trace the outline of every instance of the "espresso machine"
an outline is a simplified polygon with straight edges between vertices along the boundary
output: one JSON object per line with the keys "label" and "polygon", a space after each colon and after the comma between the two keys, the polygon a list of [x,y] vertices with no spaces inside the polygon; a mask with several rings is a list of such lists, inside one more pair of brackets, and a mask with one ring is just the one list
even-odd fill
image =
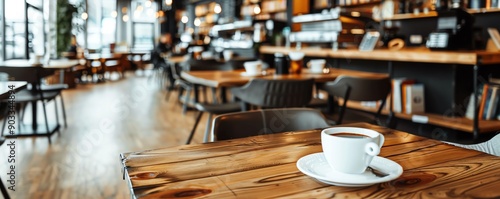
{"label": "espresso machine", "polygon": [[430,34],[426,45],[429,49],[434,50],[450,50],[465,49],[469,50],[474,49],[474,40],[475,42],[473,25],[474,23],[474,17],[469,13],[465,10],[459,7],[459,3],[455,2],[452,9],[446,10],[442,10],[438,11],[438,17],[437,30],[431,33]]}

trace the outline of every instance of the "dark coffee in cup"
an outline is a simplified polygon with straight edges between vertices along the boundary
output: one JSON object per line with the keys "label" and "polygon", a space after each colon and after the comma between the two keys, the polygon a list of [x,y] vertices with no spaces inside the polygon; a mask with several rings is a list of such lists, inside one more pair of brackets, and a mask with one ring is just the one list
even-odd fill
{"label": "dark coffee in cup", "polygon": [[332,136],[344,137],[351,138],[370,138],[370,137],[366,135],[353,133],[345,132],[339,132],[341,133],[329,134]]}

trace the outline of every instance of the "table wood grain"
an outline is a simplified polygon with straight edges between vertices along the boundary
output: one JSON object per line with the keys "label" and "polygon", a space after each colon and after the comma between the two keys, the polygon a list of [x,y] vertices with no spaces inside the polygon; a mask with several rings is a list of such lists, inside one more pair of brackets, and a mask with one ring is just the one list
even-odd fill
{"label": "table wood grain", "polygon": [[303,48],[299,50],[292,48],[288,48],[276,46],[262,46],[259,51],[264,54],[273,54],[277,52],[287,54],[291,51],[297,51],[304,52],[306,56],[319,57],[341,58],[346,59],[360,59],[369,60],[392,61],[411,62],[426,63],[458,64],[472,65],[481,64],[496,64],[500,63],[500,51],[494,51],[479,50],[473,51],[432,51],[426,48],[405,48],[397,51],[385,49],[377,49],[367,52],[363,52],[356,49],[340,49],[335,51],[331,49],[319,48]]}
{"label": "table wood grain", "polygon": [[392,181],[369,186],[355,188],[332,186],[319,182],[301,173],[296,166],[297,160],[306,155],[322,151],[319,130],[278,133],[210,143],[188,145],[121,154],[124,168],[124,177],[129,183],[132,196],[136,198],[180,198],[184,197],[195,198],[203,196],[207,198],[330,198],[335,197],[348,198],[500,198],[500,158],[481,152],[460,148],[438,141],[398,131],[363,123],[344,125],[374,129],[384,134],[386,139],[380,155],[399,163],[405,170],[400,177]]}
{"label": "table wood grain", "polygon": [[352,70],[331,68],[329,73],[311,73],[305,68],[301,74],[278,75],[274,74],[274,70],[268,70],[268,75],[258,76],[254,77],[242,76],[244,70],[222,71],[182,71],[181,76],[186,80],[192,83],[212,87],[221,87],[240,86],[245,84],[254,78],[279,79],[308,79],[310,78],[315,79],[316,82],[326,82],[335,80],[339,75],[345,75],[365,77],[374,78],[378,78],[387,77],[388,74],[365,72]]}

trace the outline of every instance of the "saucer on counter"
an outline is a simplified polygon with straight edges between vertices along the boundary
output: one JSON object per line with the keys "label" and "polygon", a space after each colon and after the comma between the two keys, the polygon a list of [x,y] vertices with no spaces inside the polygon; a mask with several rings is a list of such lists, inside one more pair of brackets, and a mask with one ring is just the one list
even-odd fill
{"label": "saucer on counter", "polygon": [[349,174],[340,172],[330,167],[324,156],[323,152],[319,153],[316,153],[305,156],[299,159],[296,164],[298,169],[303,173],[323,183],[331,185],[349,187],[360,187],[369,186],[378,183],[387,182],[396,179],[402,174],[403,170],[399,164],[391,160],[378,156],[374,157],[369,167],[371,167],[389,175],[382,177],[377,176],[368,170],[360,174]]}

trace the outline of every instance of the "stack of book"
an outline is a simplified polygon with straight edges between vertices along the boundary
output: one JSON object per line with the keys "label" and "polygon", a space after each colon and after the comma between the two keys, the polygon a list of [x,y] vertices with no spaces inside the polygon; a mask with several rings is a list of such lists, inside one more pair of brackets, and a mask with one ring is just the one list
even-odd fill
{"label": "stack of book", "polygon": [[[495,120],[500,119],[500,108],[499,104],[500,94],[500,85],[493,83],[486,83],[479,88],[478,95],[477,106],[479,112],[478,115],[478,119],[483,120]],[[473,108],[473,99],[474,95],[472,93],[468,105],[466,113],[466,117],[472,120],[474,115]]]}
{"label": "stack of book", "polygon": [[414,79],[403,78],[396,78],[392,80],[392,107],[394,112],[399,113],[413,114],[418,113],[425,113],[425,107],[424,84],[418,83]]}

